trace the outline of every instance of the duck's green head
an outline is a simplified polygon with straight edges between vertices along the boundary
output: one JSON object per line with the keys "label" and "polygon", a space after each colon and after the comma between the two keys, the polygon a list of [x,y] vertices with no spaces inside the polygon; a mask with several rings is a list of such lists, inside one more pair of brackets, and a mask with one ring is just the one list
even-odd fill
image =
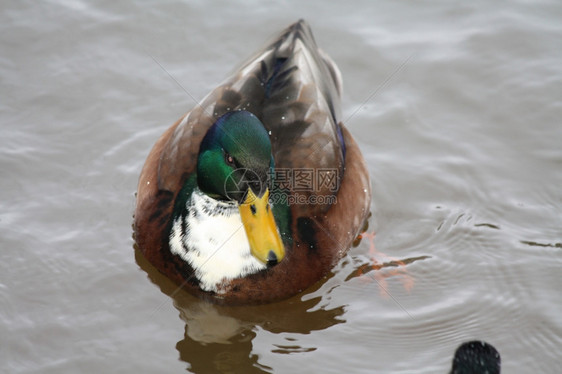
{"label": "duck's green head", "polygon": [[246,111],[236,111],[227,113],[218,119],[210,128],[201,143],[198,157],[197,170],[197,182],[200,190],[215,199],[222,200],[235,201],[238,205],[249,242],[252,254],[259,260],[265,263],[274,264],[281,260],[284,256],[284,248],[269,203],[268,177],[273,165],[270,140],[264,126],[256,116]]}
{"label": "duck's green head", "polygon": [[268,175],[272,166],[271,145],[268,134],[263,125],[257,117],[246,111],[228,112],[218,119],[210,128],[201,142],[197,166],[197,176],[199,188],[209,196],[221,200],[233,200],[243,203],[248,188],[252,190],[256,196],[262,196],[267,186]]}

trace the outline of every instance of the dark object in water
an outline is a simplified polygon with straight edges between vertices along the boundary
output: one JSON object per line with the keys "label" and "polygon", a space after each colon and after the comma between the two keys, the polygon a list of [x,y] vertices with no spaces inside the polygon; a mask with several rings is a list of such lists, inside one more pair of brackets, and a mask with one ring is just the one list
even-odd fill
{"label": "dark object in water", "polygon": [[457,348],[453,361],[451,374],[500,374],[501,360],[499,352],[491,345],[483,341],[469,341],[471,342],[466,342]]}

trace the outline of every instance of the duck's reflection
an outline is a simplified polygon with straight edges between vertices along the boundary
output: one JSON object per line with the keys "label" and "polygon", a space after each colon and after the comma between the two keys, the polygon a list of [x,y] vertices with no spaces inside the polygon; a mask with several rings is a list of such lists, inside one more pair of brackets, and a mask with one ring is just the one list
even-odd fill
{"label": "duck's reflection", "polygon": [[162,292],[170,296],[182,319],[186,323],[184,339],[175,344],[181,359],[189,364],[189,370],[196,373],[223,372],[264,373],[273,371],[272,369],[259,363],[259,358],[253,351],[252,341],[256,335],[256,327],[274,333],[291,333],[308,334],[313,331],[325,329],[339,323],[346,322],[343,318],[344,310],[343,306],[330,309],[318,306],[322,297],[309,297],[321,284],[307,291],[307,299],[303,301],[303,294],[281,302],[258,306],[242,306],[232,307],[216,305],[201,300],[181,290],[173,283],[157,271],[144,257],[139,251],[135,250],[136,263],[147,273],[150,280],[160,288]]}

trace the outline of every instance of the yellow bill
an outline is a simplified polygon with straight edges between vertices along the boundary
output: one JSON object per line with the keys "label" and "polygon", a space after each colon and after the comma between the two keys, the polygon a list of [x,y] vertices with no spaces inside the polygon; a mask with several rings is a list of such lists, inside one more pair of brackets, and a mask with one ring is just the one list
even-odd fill
{"label": "yellow bill", "polygon": [[258,198],[250,188],[243,203],[239,205],[239,209],[241,217],[248,239],[252,255],[265,264],[273,265],[281,261],[285,255],[285,250],[275,222],[273,214],[270,208],[268,200],[270,191],[266,190],[262,197]]}

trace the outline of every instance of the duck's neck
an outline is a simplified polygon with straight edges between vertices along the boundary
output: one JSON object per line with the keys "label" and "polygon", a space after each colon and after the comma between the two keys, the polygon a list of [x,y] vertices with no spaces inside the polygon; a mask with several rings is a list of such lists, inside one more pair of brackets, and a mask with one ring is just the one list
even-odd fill
{"label": "duck's neck", "polygon": [[236,202],[225,202],[213,199],[202,192],[196,187],[193,191],[190,198],[186,200],[185,207],[174,219],[169,239],[170,252],[179,256],[193,268],[203,290],[220,293],[220,283],[226,280],[238,278],[263,270],[267,267],[251,255],[247,237]]}

